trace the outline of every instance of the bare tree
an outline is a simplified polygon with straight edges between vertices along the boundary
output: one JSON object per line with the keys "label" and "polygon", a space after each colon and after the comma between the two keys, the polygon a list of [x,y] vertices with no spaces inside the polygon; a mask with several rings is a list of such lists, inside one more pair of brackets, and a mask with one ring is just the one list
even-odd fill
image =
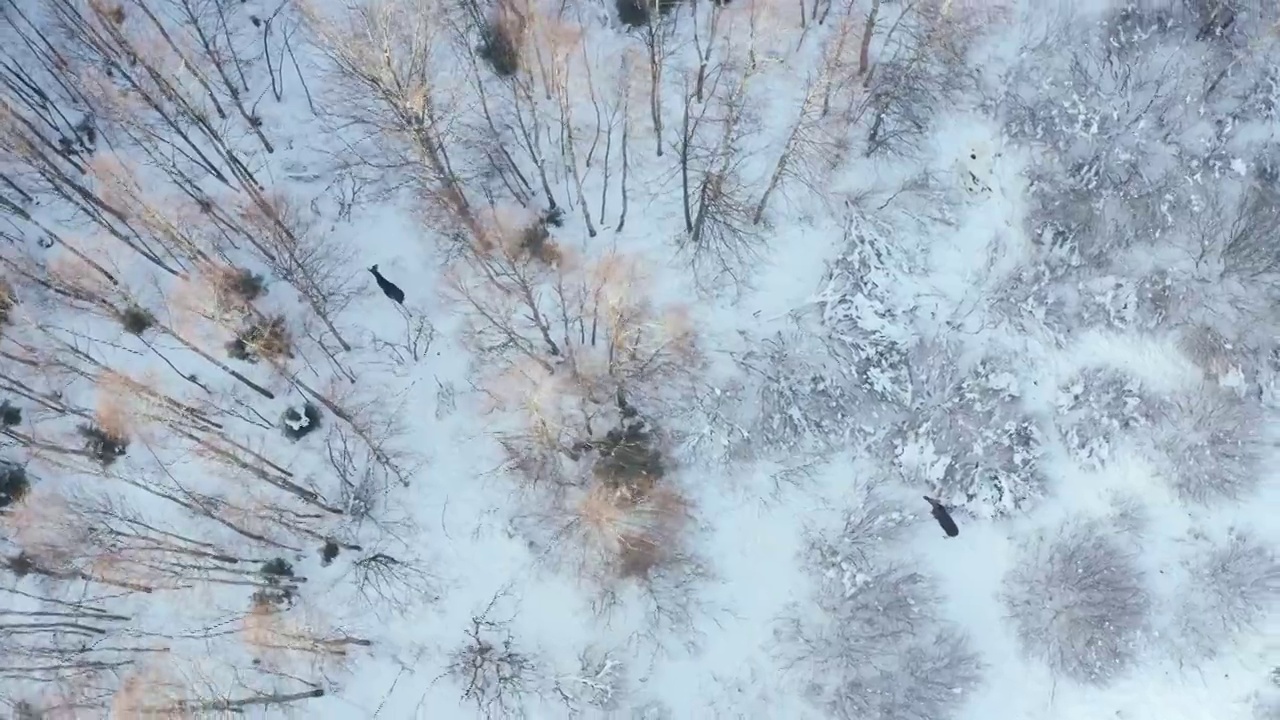
{"label": "bare tree", "polygon": [[343,350],[350,352],[351,348],[334,323],[335,317],[344,310],[354,296],[352,285],[354,255],[347,245],[319,227],[319,219],[282,195],[268,199],[262,198],[247,204],[243,211],[248,231],[257,238],[265,260],[275,276],[293,285]]}
{"label": "bare tree", "polygon": [[463,182],[464,177],[453,152],[462,146],[450,117],[456,94],[466,86],[449,75],[441,54],[448,51],[449,9],[435,0],[381,0],[333,17],[315,6],[307,6],[304,13],[309,26],[331,64],[334,87],[347,89],[331,98],[330,111],[337,123],[382,134],[376,146],[360,147],[360,152],[370,151],[359,161],[380,164],[382,168],[414,169],[413,184],[437,219],[447,223],[451,233],[461,232],[467,243],[481,235],[479,216]]}
{"label": "bare tree", "polygon": [[633,258],[610,254],[588,263],[553,245],[530,245],[526,234],[495,219],[488,243],[477,248],[464,272],[461,268],[452,280],[452,290],[471,314],[471,341],[477,351],[493,360],[487,382],[491,395],[505,408],[520,408],[529,425],[517,434],[521,446],[531,443],[554,456],[568,457],[576,443],[594,440],[621,423],[618,397],[639,408],[659,408],[675,400],[677,389],[697,373],[702,361],[695,334],[679,306],[655,307],[649,299],[643,269]]}
{"label": "bare tree", "polygon": [[[966,65],[966,54],[974,39],[990,25],[1001,22],[1007,11],[1002,5],[951,0],[921,0],[897,6],[897,16],[884,19],[880,0],[873,0],[863,31],[856,74],[861,83],[844,86],[845,116],[851,121],[867,128],[867,135],[864,153],[868,156],[883,152],[898,153],[911,151],[929,127],[934,109],[974,86],[973,71]],[[871,52],[877,44],[880,48],[878,53]],[[878,43],[874,35],[882,30]]]}
{"label": "bare tree", "polygon": [[1184,583],[1178,593],[1174,613],[1175,634],[1182,657],[1194,662],[1217,655],[1235,635],[1252,630],[1265,615],[1280,591],[1280,563],[1273,549],[1254,536],[1244,533],[1234,533],[1223,542],[1198,548],[1184,563],[1186,574]]}
{"label": "bare tree", "polygon": [[915,519],[865,485],[856,489],[854,506],[848,511],[841,531],[811,537],[807,559],[816,582],[815,611],[799,604],[781,618],[775,633],[776,650],[789,671],[799,673],[814,686],[814,701],[838,717],[897,717],[921,720],[950,717],[958,704],[981,677],[982,665],[959,630],[938,617],[938,594],[931,580],[917,570],[884,556],[883,542],[911,527]]}
{"label": "bare tree", "polygon": [[[821,198],[826,193],[821,184],[823,179],[843,161],[847,148],[838,131],[829,120],[824,106],[835,69],[831,60],[827,60],[806,81],[804,94],[795,117],[791,124],[764,191],[755,205],[751,223],[758,225],[762,222],[766,209],[775,192],[784,192],[789,183],[798,183],[814,196]],[[837,50],[829,50],[833,55]]]}
{"label": "bare tree", "polygon": [[1070,523],[1055,534],[1032,540],[1023,550],[1022,557],[1006,577],[1003,600],[1013,620],[1024,654],[1045,661],[1051,670],[1075,681],[1097,685],[1110,684],[1134,664],[1150,619],[1152,602],[1136,558],[1103,527],[1088,523]]}
{"label": "bare tree", "polygon": [[1261,439],[1257,433],[1259,410],[1251,400],[1238,398],[1213,386],[1186,393],[1171,401],[1160,415],[1156,431],[1156,447],[1165,454],[1170,481],[1179,495],[1189,501],[1202,503],[1245,496],[1258,484],[1257,469],[1261,460]]}
{"label": "bare tree", "polygon": [[447,672],[463,689],[462,700],[474,703],[484,718],[524,717],[526,696],[537,691],[538,665],[536,657],[519,649],[509,628],[509,621],[496,620],[490,617],[497,603],[504,595],[498,593],[482,613],[472,618],[470,627],[466,632],[466,641],[452,653]]}
{"label": "bare tree", "polygon": [[625,691],[625,664],[611,652],[602,652],[594,648],[588,648],[579,654],[579,666],[574,672],[566,673],[555,678],[555,692],[572,712],[583,713],[589,708],[607,712],[617,709]]}
{"label": "bare tree", "polygon": [[725,60],[711,68],[706,83],[707,100],[699,103],[697,89],[686,86],[679,137],[676,143],[683,204],[685,234],[676,242],[701,278],[713,283],[726,278],[738,286],[746,281],[745,272],[759,251],[763,238],[755,224],[744,167],[747,158],[743,144],[753,122],[748,110],[748,88],[753,71],[743,58],[735,58],[743,66],[735,66],[732,60]]}

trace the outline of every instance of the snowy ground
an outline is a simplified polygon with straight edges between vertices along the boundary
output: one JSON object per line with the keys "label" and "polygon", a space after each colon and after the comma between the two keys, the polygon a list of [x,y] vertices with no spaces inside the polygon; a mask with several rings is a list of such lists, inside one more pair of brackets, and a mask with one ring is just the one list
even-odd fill
{"label": "snowy ground", "polygon": [[[541,114],[546,171],[565,220],[549,229],[559,260],[459,260],[457,213],[407,134],[313,115],[296,93],[258,109],[279,150],[253,167],[298,198],[317,198],[320,231],[350,252],[342,273],[358,290],[336,319],[353,350],[338,354],[362,392],[401,424],[391,444],[412,471],[360,516],[333,520],[322,533],[362,547],[325,564],[314,550],[287,554],[301,583],[283,616],[371,641],[335,664],[299,663],[326,693],[294,705],[243,708],[247,715],[340,718],[856,718],[860,720],[1274,720],[1280,716],[1280,589],[1276,375],[1280,249],[1280,17],[1263,3],[1237,2],[1231,27],[1197,38],[1210,2],[1140,3],[1141,11],[963,2],[884,3],[870,48],[873,76],[852,75],[871,2],[834,5],[825,23],[800,28],[788,3],[675,9],[662,91],[666,149],[655,156],[643,27],[624,37],[610,8],[575,3],[560,71],[572,79],[560,107],[535,68],[527,107],[508,103],[488,65],[477,66],[502,127],[483,139],[477,90],[433,4],[395,1],[402,15],[373,16],[395,52],[421,51],[427,92],[447,117],[437,130],[460,164],[505,147],[528,180],[528,210],[503,194],[494,170],[459,173],[487,228],[522,229],[546,206],[533,157],[519,146],[513,118],[532,108]],[[749,256],[690,260],[679,166],[683,98],[712,19],[725,38],[691,162],[695,181],[718,170],[740,179],[745,199],[725,242],[755,248]],[[836,136],[771,198],[758,227],[750,220],[816,77],[848,16],[851,35],[831,73],[847,73],[833,102],[869,103],[861,116],[811,128]],[[593,449],[569,446],[626,425],[615,383],[648,423],[663,471],[634,498],[589,505],[603,484]],[[321,50],[347,35],[315,19],[345,17],[341,3],[288,6],[310,91],[326,109],[378,105],[374,94],[343,77]],[[659,359],[601,373],[614,356],[583,339],[595,288],[610,310],[642,318],[611,340]],[[586,138],[601,121],[583,85],[588,67],[605,106],[630,98],[627,216],[621,231],[620,133],[603,150]],[[362,601],[355,562],[379,551],[398,556],[423,574],[388,600]],[[252,431],[278,462],[325,487],[325,433],[285,445],[274,430]],[[539,307],[552,314],[562,352],[548,354],[518,298],[485,273],[497,267],[529,270]],[[278,279],[264,306],[317,328],[306,306]],[[233,615],[250,591],[212,590],[208,622]],[[478,674],[457,667],[470,630],[490,643]],[[146,616],[183,618],[190,596],[160,593]],[[16,702],[50,702],[42,684],[0,677]],[[364,267],[374,264],[406,293],[403,310],[384,297]],[[280,413],[297,390],[278,372],[262,414]],[[950,505],[961,534],[945,537],[922,494]],[[368,196],[339,213],[334,185],[364,181]],[[349,166],[342,146],[366,158],[418,158],[404,167]],[[635,570],[623,548],[636,536],[661,546]],[[564,159],[559,113],[571,107],[576,166]],[[73,473],[34,487],[26,504],[83,480]],[[592,298],[573,308],[555,288],[566,277]],[[421,318],[434,330],[419,358],[407,347]],[[636,278],[596,262],[618,256],[644,269]],[[137,442],[114,472],[144,472]],[[225,540],[246,558],[270,554],[238,536]],[[331,370],[317,372],[317,387],[349,387]],[[250,0],[236,12],[267,17],[275,7]],[[513,461],[533,458],[555,466],[535,472]],[[105,323],[87,313],[78,326],[98,333]],[[629,52],[634,89],[617,63]],[[384,38],[369,32],[364,62]],[[33,476],[54,472],[32,454]],[[487,191],[504,213],[484,214]]]}

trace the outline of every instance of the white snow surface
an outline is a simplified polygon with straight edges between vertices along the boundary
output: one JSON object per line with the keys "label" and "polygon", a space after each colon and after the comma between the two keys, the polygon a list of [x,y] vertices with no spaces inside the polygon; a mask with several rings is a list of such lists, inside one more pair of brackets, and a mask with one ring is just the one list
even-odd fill
{"label": "white snow surface", "polygon": [[[483,289],[483,280],[461,269],[440,224],[410,188],[369,195],[339,217],[331,188],[345,177],[333,156],[363,130],[339,129],[312,114],[291,77],[283,102],[264,99],[257,107],[278,151],[254,162],[269,184],[319,204],[324,232],[351,251],[347,268],[360,292],[336,321],[354,349],[339,356],[357,379],[345,386],[314,351],[318,387],[357,387],[403,425],[395,447],[413,460],[407,484],[392,482],[368,519],[335,524],[333,535],[363,547],[322,565],[316,539],[287,558],[302,578],[293,612],[324,615],[326,625],[369,640],[334,669],[317,670],[325,695],[289,706],[244,708],[250,717],[466,719],[485,716],[450,667],[478,617],[529,659],[525,695],[490,716],[540,718],[850,718],[880,720],[1227,720],[1261,718],[1280,690],[1280,573],[1273,557],[1251,581],[1256,605],[1239,625],[1209,631],[1223,605],[1209,600],[1215,579],[1198,560],[1242,537],[1269,554],[1280,540],[1277,435],[1280,407],[1272,400],[1277,294],[1211,272],[1191,253],[1186,209],[1220,185],[1232,203],[1268,149],[1275,163],[1280,110],[1240,110],[1226,139],[1192,122],[1212,101],[1168,96],[1167,131],[1107,127],[1149,114],[1113,105],[1146,89],[1081,87],[1075,100],[1059,85],[1065,54],[1113,13],[1103,0],[1070,11],[1027,0],[981,22],[964,60],[978,81],[929,109],[929,126],[911,147],[864,156],[867,121],[843,129],[852,148],[813,190],[791,180],[772,196],[759,229],[758,252],[723,278],[676,250],[686,234],[677,161],[685,71],[697,72],[691,11],[707,22],[708,4],[677,8],[663,88],[666,148],[656,157],[641,28],[626,35],[608,10],[583,2],[570,24],[585,49],[570,61],[574,74],[589,64],[597,88],[621,86],[619,57],[636,51],[626,223],[620,232],[619,149],[606,185],[597,159],[582,189],[598,234],[589,238],[573,177],[553,158],[549,184],[565,215],[549,238],[585,263],[616,251],[646,269],[638,288],[656,308],[673,308],[697,337],[702,359],[667,384],[634,393],[634,404],[660,437],[664,487],[683,498],[690,520],[679,528],[680,556],[647,582],[615,579],[616,603],[602,610],[600,580],[564,561],[584,541],[567,527],[582,486],[557,495],[514,469],[499,440],[560,398],[547,378],[518,403],[501,403],[493,376],[508,361],[478,352],[477,314],[456,288]],[[887,529],[840,561],[850,596],[891,564],[920,574],[930,588],[906,637],[953,631],[975,659],[976,676],[943,688],[943,704],[923,704],[892,651],[853,663],[859,677],[885,665],[902,695],[858,713],[831,703],[841,668],[798,658],[789,619],[833,639],[843,623],[821,600],[827,590],[813,543],[837,543],[847,517],[868,502],[868,488],[888,509]],[[1128,558],[1147,603],[1127,661],[1099,683],[1064,675],[1024,644],[1007,600],[1009,578],[1034,542],[1084,523]],[[747,130],[734,144],[752,207],[766,187],[821,52],[843,13],[853,13],[856,41],[871,3],[856,1],[801,29],[793,4],[759,4],[758,66],[747,90]],[[1047,210],[1032,186],[1055,181],[1091,153],[1130,153],[1148,175],[1175,178],[1157,190],[1179,219],[1166,225],[1133,209],[1151,195],[1117,193],[1079,241],[1038,237]],[[381,550],[415,565],[428,579],[392,603],[363,603],[353,581],[353,561]],[[1008,131],[1014,93],[1079,116],[1100,115],[1058,146]],[[319,429],[293,444],[262,428],[252,440],[301,477],[325,476],[325,432],[338,420],[326,411]],[[303,73],[320,106],[341,92],[365,103],[335,75],[291,4]],[[798,391],[817,377],[836,400],[784,410],[807,430],[794,434],[766,418],[766,387]],[[1089,414],[1085,384],[1093,371],[1131,389],[1130,415]],[[1187,490],[1211,484],[1231,447],[1248,445],[1247,480],[1232,492]],[[1173,274],[1177,297],[1161,320],[1146,314],[1143,282],[1160,272]],[[320,326],[287,284],[274,278],[267,305],[299,325]],[[146,455],[137,442],[113,471],[125,475],[161,462],[190,473],[202,460]],[[459,78],[445,107],[466,133],[478,116],[474,92]],[[718,29],[746,47],[751,3],[732,0]],[[247,605],[250,591],[230,584],[210,591],[210,619]],[[298,392],[276,377],[274,402],[253,402],[268,419],[301,402]],[[882,35],[909,3],[885,0],[871,59],[892,57]],[[921,495],[936,496],[951,508],[961,534],[945,538]],[[575,74],[574,128],[594,133],[595,111]],[[1208,360],[1187,339],[1207,326],[1226,338],[1227,349]],[[415,359],[400,347],[418,318],[433,327],[429,347]],[[403,309],[384,297],[365,268],[374,264],[407,294]],[[851,352],[877,344],[901,354],[859,370]],[[535,169],[513,144],[531,188],[529,217],[546,204]],[[1221,177],[1194,176],[1190,147],[1209,155],[1211,140]],[[146,614],[183,618],[190,601],[155,599]],[[554,103],[537,103],[548,124],[547,157],[559,155]],[[1213,401],[1251,418],[1235,425],[1196,411]],[[937,11],[976,17],[994,4],[953,0]],[[1280,69],[1275,40],[1242,62]],[[38,697],[33,685],[0,679],[0,695]],[[1251,23],[1276,22],[1274,10],[1242,1]],[[800,370],[769,365],[774,337]],[[236,13],[269,15],[274,4],[249,0]],[[271,555],[241,538],[229,539],[247,558]],[[1096,200],[1062,189],[1058,201],[1085,207]],[[342,16],[343,3],[314,0],[321,15]],[[1171,3],[1139,3],[1148,12],[1189,13]],[[579,667],[583,652],[602,663],[595,677]],[[132,263],[138,289],[155,269]],[[1176,76],[1198,61],[1188,57],[1163,72]],[[10,588],[34,587],[29,578],[4,578]],[[1186,53],[1212,53],[1189,35]],[[1071,16],[1071,36],[1049,19]],[[76,318],[88,334],[104,325]],[[490,90],[501,82],[481,65]]]}

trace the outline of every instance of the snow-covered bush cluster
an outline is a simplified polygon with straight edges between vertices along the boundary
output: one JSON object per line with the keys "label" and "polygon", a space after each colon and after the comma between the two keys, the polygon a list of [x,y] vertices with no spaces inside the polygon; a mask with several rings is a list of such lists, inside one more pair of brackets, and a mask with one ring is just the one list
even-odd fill
{"label": "snow-covered bush cluster", "polygon": [[844,232],[842,252],[829,266],[816,300],[822,312],[822,324],[834,354],[861,392],[881,402],[901,406],[910,403],[910,379],[907,359],[911,346],[910,340],[903,336],[902,313],[897,310],[885,286],[895,278],[895,272],[905,267],[905,259],[894,256],[889,237],[892,230],[884,224],[854,215],[848,219]]}
{"label": "snow-covered bush cluster", "polygon": [[1071,522],[1055,533],[1035,537],[1023,548],[1016,566],[1006,575],[1002,597],[1024,654],[1043,661],[1057,674],[1082,683],[1106,685],[1134,666],[1150,622],[1152,601],[1134,554],[1101,522]]}
{"label": "snow-covered bush cluster", "polygon": [[1036,421],[1022,407],[1022,392],[1017,377],[998,361],[983,359],[965,371],[946,349],[927,345],[917,355],[913,408],[893,437],[896,466],[909,478],[918,478],[947,504],[965,507],[980,515],[1005,515],[1025,508],[1043,494],[1045,480],[1041,466],[1043,434]]}
{"label": "snow-covered bush cluster", "polygon": [[1185,578],[1174,599],[1173,630],[1184,658],[1197,659],[1216,655],[1238,633],[1254,631],[1260,621],[1276,611],[1280,596],[1280,561],[1274,549],[1261,538],[1245,532],[1234,532],[1224,542],[1198,547],[1184,560]]}
{"label": "snow-covered bush cluster", "polygon": [[[1204,20],[1187,4],[1164,8],[1128,4],[1092,24],[1079,19],[1047,21],[1044,35],[1029,42],[989,109],[1003,122],[1007,137],[1030,155],[1028,230],[1035,247],[1030,262],[1005,280],[1005,309],[1037,317],[1057,333],[1070,334],[1083,328],[1174,329],[1187,325],[1210,326],[1238,348],[1259,346],[1275,323],[1265,309],[1276,296],[1276,269],[1269,243],[1280,220],[1273,183],[1264,181],[1269,155],[1265,133],[1255,132],[1269,111],[1242,111],[1240,102],[1264,96],[1267,62],[1243,62],[1244,56],[1280,46],[1267,24],[1230,25],[1230,38],[1201,36]],[[1055,35],[1068,26],[1080,39],[1067,51],[1061,50]],[[1275,12],[1255,9],[1248,14],[1259,18]]]}
{"label": "snow-covered bush cluster", "polygon": [[853,492],[854,504],[846,513],[843,526],[832,534],[812,537],[806,559],[815,584],[816,616],[806,607],[783,619],[776,634],[780,654],[805,684],[812,700],[834,716],[872,720],[943,720],[954,716],[966,696],[981,679],[983,666],[961,630],[942,617],[939,594],[934,581],[911,563],[895,558],[886,545],[911,527],[917,519],[864,485]]}
{"label": "snow-covered bush cluster", "polygon": [[1156,409],[1155,400],[1143,390],[1138,381],[1115,370],[1089,368],[1082,371],[1060,388],[1057,410],[1056,425],[1067,451],[1082,466],[1098,469],[1111,459],[1116,443],[1132,439],[1135,433],[1153,422]]}
{"label": "snow-covered bush cluster", "polygon": [[1259,409],[1254,402],[1211,386],[1184,394],[1170,401],[1160,413],[1155,433],[1155,445],[1161,456],[1158,461],[1175,491],[1186,501],[1201,503],[1223,499],[1238,499],[1248,494],[1261,481],[1263,441],[1261,433]]}
{"label": "snow-covered bush cluster", "polygon": [[759,373],[759,409],[752,431],[755,449],[766,453],[825,453],[844,448],[864,428],[866,420],[859,415],[865,405],[845,370],[824,347],[811,341],[801,332],[777,334],[762,341],[759,349],[748,352],[742,359],[743,364]]}

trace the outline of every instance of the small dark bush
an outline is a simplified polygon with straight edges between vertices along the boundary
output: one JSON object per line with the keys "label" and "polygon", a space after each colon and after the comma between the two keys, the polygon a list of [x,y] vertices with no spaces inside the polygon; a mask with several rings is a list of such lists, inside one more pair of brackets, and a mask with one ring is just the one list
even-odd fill
{"label": "small dark bush", "polygon": [[493,19],[483,29],[478,55],[489,63],[496,74],[502,77],[509,77],[517,73],[520,68],[519,28],[499,19]]}
{"label": "small dark bush", "polygon": [[119,319],[125,331],[136,336],[140,336],[155,325],[155,317],[147,310],[135,305],[127,308],[120,313]]}
{"label": "small dark bush", "polygon": [[85,424],[78,427],[78,432],[84,439],[84,448],[91,456],[105,467],[110,465],[126,454],[129,441],[125,438],[117,437],[105,429],[95,424]]}
{"label": "small dark bush", "polygon": [[21,466],[6,460],[0,460],[0,509],[10,506],[19,502],[25,497],[30,487],[29,480],[25,469]]}
{"label": "small dark bush", "polygon": [[320,409],[311,402],[306,402],[299,408],[289,408],[283,414],[281,420],[282,431],[286,438],[296,441],[309,434],[319,427],[321,419]]}
{"label": "small dark bush", "polygon": [[530,225],[521,231],[519,247],[531,255],[539,258],[543,256],[550,234],[546,226],[540,222]]}
{"label": "small dark bush", "polygon": [[247,362],[254,363],[263,358],[277,360],[293,357],[291,335],[282,316],[277,315],[252,324],[238,333],[236,338],[225,346],[230,357]]}
{"label": "small dark bush", "polygon": [[335,558],[339,555],[340,547],[337,543],[332,540],[326,540],[320,552],[321,556],[321,562],[322,566],[329,566]]}
{"label": "small dark bush", "polygon": [[637,28],[646,26],[650,23],[652,10],[655,5],[660,15],[666,15],[673,11],[680,4],[680,0],[615,0],[615,5],[618,15],[619,21],[628,26]]}
{"label": "small dark bush", "polygon": [[544,213],[537,221],[526,227],[520,232],[519,243],[520,249],[532,257],[547,264],[555,264],[560,258],[560,250],[555,242],[551,237],[549,227],[560,227],[563,222],[563,211],[558,207]]}
{"label": "small dark bush", "polygon": [[637,501],[645,496],[665,473],[662,454],[655,446],[655,439],[646,422],[637,416],[623,419],[619,427],[609,431],[603,439],[592,444],[598,455],[593,467],[594,474],[609,488],[622,493],[629,498]]}
{"label": "small dark bush", "polygon": [[258,589],[252,596],[252,603],[261,608],[274,608],[284,605],[292,605],[296,584],[289,581],[295,577],[291,563],[282,558],[275,558],[264,563],[258,571],[267,585]]}
{"label": "small dark bush", "polygon": [[266,293],[265,280],[263,275],[254,273],[249,270],[240,268],[234,268],[227,271],[219,281],[222,289],[226,292],[239,300],[247,303],[255,300]]}
{"label": "small dark bush", "polygon": [[0,325],[8,324],[11,320],[11,313],[13,309],[17,304],[17,299],[10,284],[2,278],[0,278]]}
{"label": "small dark bush", "polygon": [[274,558],[274,559],[264,562],[259,572],[266,578],[268,582],[278,582],[278,578],[290,578],[294,577],[292,565],[286,560],[282,558]]}
{"label": "small dark bush", "polygon": [[37,568],[37,563],[26,552],[20,552],[16,555],[11,557],[4,558],[4,563],[8,568],[16,577],[21,578],[27,576]]}
{"label": "small dark bush", "polygon": [[250,354],[249,348],[246,344],[240,337],[236,337],[225,345],[229,358],[249,362],[256,362],[256,358]]}
{"label": "small dark bush", "polygon": [[22,421],[22,413],[21,408],[13,405],[7,400],[0,402],[0,426],[9,427],[20,425]]}
{"label": "small dark bush", "polygon": [[44,720],[46,714],[32,703],[27,701],[18,701],[13,706],[13,716],[14,720]]}

